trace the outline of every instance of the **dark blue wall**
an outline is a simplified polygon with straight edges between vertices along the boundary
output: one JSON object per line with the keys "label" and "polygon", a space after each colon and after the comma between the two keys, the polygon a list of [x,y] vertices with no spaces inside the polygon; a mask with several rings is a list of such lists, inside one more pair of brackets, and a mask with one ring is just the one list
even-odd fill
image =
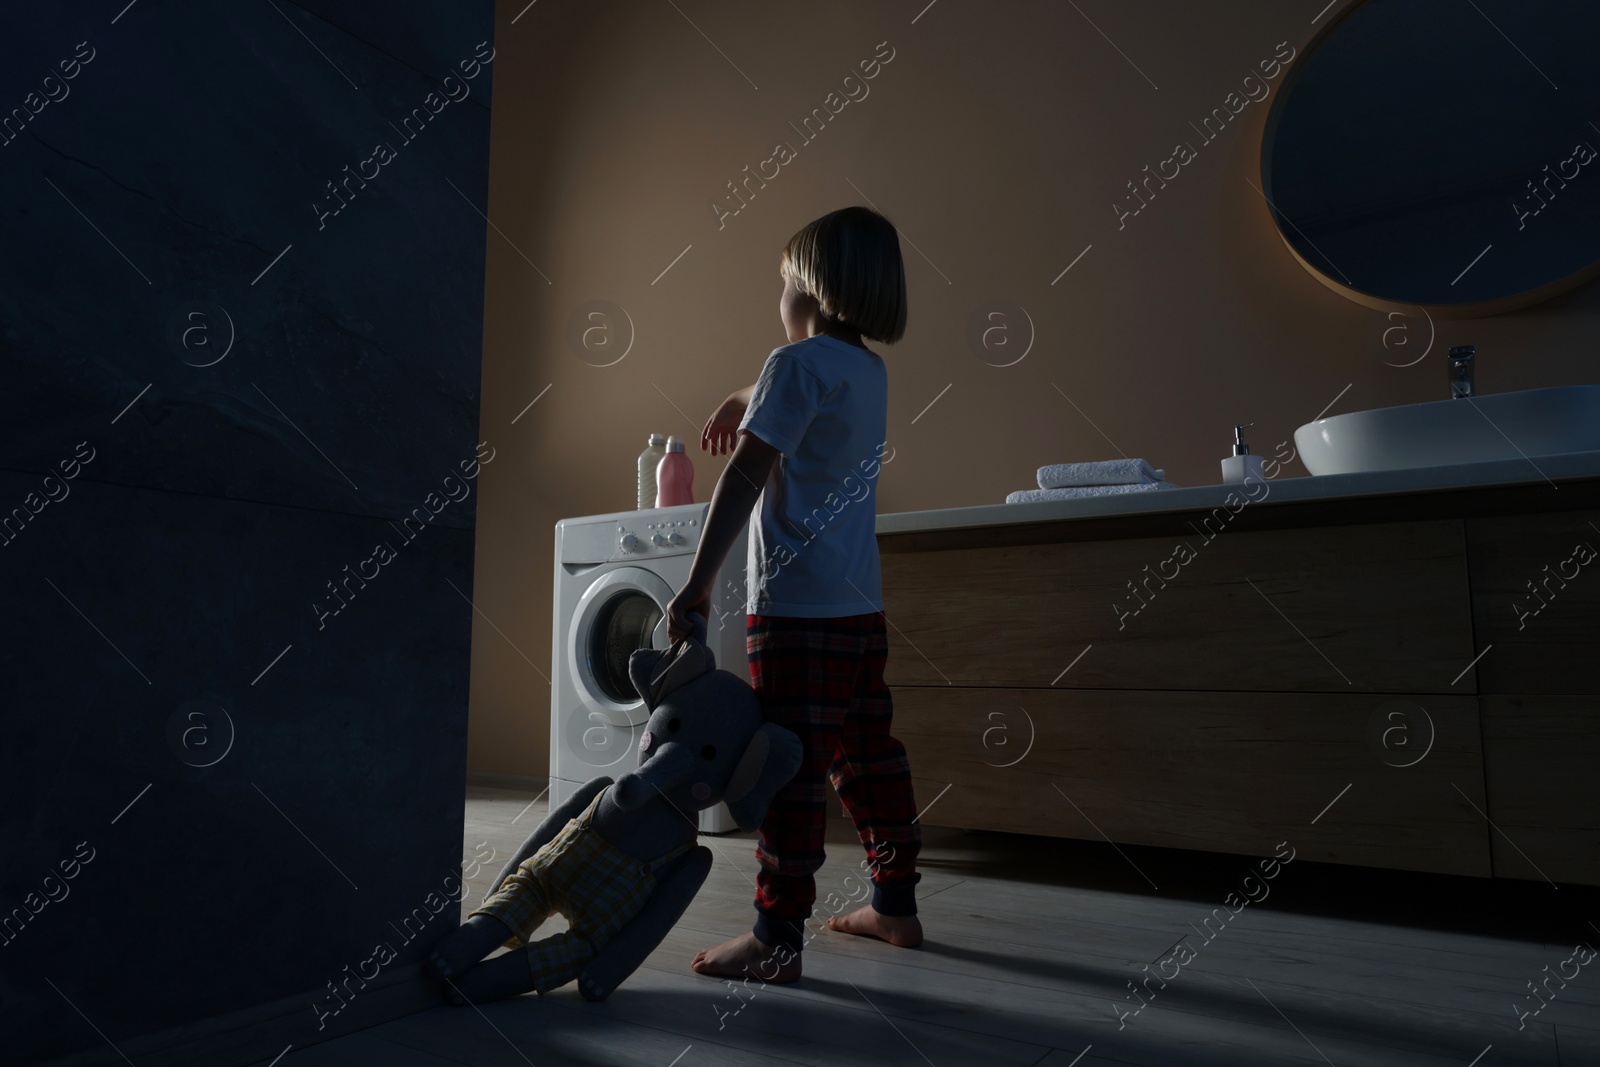
{"label": "dark blue wall", "polygon": [[[273,0],[256,4],[108,0],[14,11],[0,45],[0,333],[0,746],[0,1043],[7,1063],[53,1058],[281,999],[305,996],[303,1043],[319,1033],[314,1001],[385,941],[399,953],[383,972],[414,964],[456,919],[453,905],[439,909],[428,935],[407,942],[393,928],[461,869],[476,460],[495,460],[477,436],[493,18],[491,0],[385,3]],[[326,184],[359,171],[381,142],[390,158],[370,163],[341,208]]]}

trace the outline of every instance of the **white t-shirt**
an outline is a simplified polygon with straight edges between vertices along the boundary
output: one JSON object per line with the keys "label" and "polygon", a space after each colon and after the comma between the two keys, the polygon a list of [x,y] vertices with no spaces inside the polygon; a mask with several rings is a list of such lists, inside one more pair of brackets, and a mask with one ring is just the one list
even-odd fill
{"label": "white t-shirt", "polygon": [[886,449],[887,374],[883,359],[865,349],[822,334],[775,349],[765,361],[741,426],[780,452],[753,511],[747,558],[747,611],[752,614],[815,618],[838,617],[872,613],[882,609],[880,565],[875,532],[877,479]]}

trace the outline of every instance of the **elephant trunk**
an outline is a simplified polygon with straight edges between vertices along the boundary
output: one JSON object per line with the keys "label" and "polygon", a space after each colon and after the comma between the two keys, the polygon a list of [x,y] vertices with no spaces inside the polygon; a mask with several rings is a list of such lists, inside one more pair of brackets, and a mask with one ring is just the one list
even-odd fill
{"label": "elephant trunk", "polygon": [[661,745],[637,771],[625,775],[615,783],[612,794],[614,802],[624,810],[637,808],[660,794],[664,797],[689,779],[697,769],[695,755],[687,746],[677,742],[666,742]]}

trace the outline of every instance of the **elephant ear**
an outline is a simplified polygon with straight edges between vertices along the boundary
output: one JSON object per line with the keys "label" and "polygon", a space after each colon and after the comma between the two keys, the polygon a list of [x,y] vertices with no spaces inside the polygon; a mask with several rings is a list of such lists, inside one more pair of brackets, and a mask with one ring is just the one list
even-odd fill
{"label": "elephant ear", "polygon": [[741,831],[750,832],[759,827],[776,792],[791,780],[800,767],[803,756],[803,744],[793,732],[769,722],[760,727],[751,738],[731,776],[723,798]]}
{"label": "elephant ear", "polygon": [[648,709],[652,711],[669,694],[715,669],[713,654],[704,644],[691,635],[680,639],[667,649],[642,648],[634,650],[629,657],[628,670],[629,678]]}

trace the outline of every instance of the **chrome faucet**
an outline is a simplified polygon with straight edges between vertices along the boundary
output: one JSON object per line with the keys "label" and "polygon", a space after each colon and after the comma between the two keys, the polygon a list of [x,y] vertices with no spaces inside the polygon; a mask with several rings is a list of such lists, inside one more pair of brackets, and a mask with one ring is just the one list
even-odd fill
{"label": "chrome faucet", "polygon": [[1464,345],[1450,348],[1448,358],[1448,372],[1451,398],[1470,398],[1475,392],[1474,364],[1475,360],[1475,346]]}

